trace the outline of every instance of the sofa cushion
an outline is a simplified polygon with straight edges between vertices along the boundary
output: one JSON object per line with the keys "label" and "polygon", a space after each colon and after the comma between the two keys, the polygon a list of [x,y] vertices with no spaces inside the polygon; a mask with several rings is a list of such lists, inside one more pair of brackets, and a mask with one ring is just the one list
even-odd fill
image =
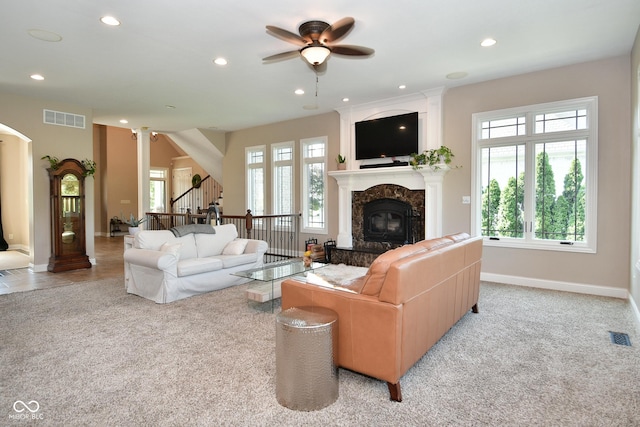
{"label": "sofa cushion", "polygon": [[432,250],[440,248],[454,243],[454,240],[446,237],[440,237],[442,238],[437,238],[426,240],[420,241],[415,244],[427,250]]}
{"label": "sofa cushion", "polygon": [[180,251],[182,247],[182,243],[172,243],[166,242],[168,243],[164,243],[160,248],[160,251],[170,253],[174,255],[179,259]]}
{"label": "sofa cushion", "polygon": [[248,242],[248,239],[235,239],[227,244],[223,250],[222,255],[238,255],[243,254]]}
{"label": "sofa cushion", "polygon": [[178,243],[182,244],[180,251],[180,259],[185,260],[199,257],[196,247],[196,243],[194,238],[194,234],[189,234],[178,238],[174,237],[167,242],[169,243]]}
{"label": "sofa cushion", "polygon": [[167,230],[142,230],[135,234],[133,247],[140,249],[160,250],[160,247],[166,242],[172,241],[176,238],[171,231]]}
{"label": "sofa cushion", "polygon": [[223,263],[220,259],[212,258],[191,258],[193,259],[179,260],[177,267],[177,273],[179,277],[219,270],[223,268]]}
{"label": "sofa cushion", "polygon": [[241,265],[249,264],[257,262],[258,257],[256,253],[247,253],[249,254],[231,255],[219,255],[214,258],[221,260],[224,268],[229,268]]}
{"label": "sofa cushion", "polygon": [[215,234],[194,234],[197,247],[198,257],[202,258],[221,255],[226,245],[238,237],[237,229],[234,224],[224,224],[226,225],[214,226]]}
{"label": "sofa cushion", "polygon": [[369,268],[362,285],[361,293],[366,295],[377,296],[384,282],[388,268],[394,262],[398,260],[422,251],[427,249],[415,244],[411,245],[407,245],[385,252],[376,258]]}

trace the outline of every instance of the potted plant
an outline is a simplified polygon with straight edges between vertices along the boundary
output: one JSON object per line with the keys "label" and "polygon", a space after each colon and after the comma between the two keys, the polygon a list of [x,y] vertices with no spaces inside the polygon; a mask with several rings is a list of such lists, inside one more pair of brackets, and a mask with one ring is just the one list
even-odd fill
{"label": "potted plant", "polygon": [[50,164],[50,168],[53,170],[57,170],[59,166],[59,160],[57,157],[53,156],[46,155],[46,156],[41,157],[42,160],[46,159]]}
{"label": "potted plant", "polygon": [[81,161],[81,162],[86,171],[84,172],[84,176],[92,176],[95,174],[96,170],[96,165],[95,161],[89,159],[85,159]]}
{"label": "potted plant", "polygon": [[346,158],[340,154],[339,153],[337,159],[336,157],[337,162],[338,170],[345,170],[346,168]]}
{"label": "potted plant", "polygon": [[121,221],[129,226],[129,234],[133,235],[137,233],[139,230],[139,226],[147,220],[147,219],[143,217],[144,218],[137,219],[131,212],[130,217],[128,220],[124,218],[121,213]]}
{"label": "potted plant", "polygon": [[[95,161],[89,159],[85,159],[81,161],[81,163],[85,169],[85,171],[83,174],[85,177],[94,175],[96,171],[96,165]],[[44,161],[45,159],[49,162],[51,170],[57,170],[61,161],[57,157],[53,156],[46,155],[40,158]]]}
{"label": "potted plant", "polygon": [[439,148],[426,150],[419,154],[413,153],[409,162],[414,170],[420,169],[425,165],[430,167],[435,170],[440,169],[444,165],[449,165],[451,162],[454,155],[450,148],[441,145]]}

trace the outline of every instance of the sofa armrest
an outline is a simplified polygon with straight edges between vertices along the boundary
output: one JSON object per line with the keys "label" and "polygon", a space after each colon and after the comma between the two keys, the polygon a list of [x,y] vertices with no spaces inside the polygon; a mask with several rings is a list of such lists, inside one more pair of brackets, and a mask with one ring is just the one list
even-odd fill
{"label": "sofa armrest", "polygon": [[267,251],[268,247],[268,243],[266,241],[253,239],[248,239],[248,241],[244,251],[244,253],[254,253],[263,254]]}
{"label": "sofa armrest", "polygon": [[398,382],[401,375],[402,345],[402,322],[403,306],[382,302],[376,297],[300,282],[290,278],[281,283],[282,297],[282,311],[292,307],[317,306],[329,308],[338,314],[338,365],[394,384]]}
{"label": "sofa armrest", "polygon": [[170,252],[159,251],[146,249],[131,248],[124,251],[124,261],[128,263],[165,271],[173,270],[174,272],[177,268],[178,257]]}

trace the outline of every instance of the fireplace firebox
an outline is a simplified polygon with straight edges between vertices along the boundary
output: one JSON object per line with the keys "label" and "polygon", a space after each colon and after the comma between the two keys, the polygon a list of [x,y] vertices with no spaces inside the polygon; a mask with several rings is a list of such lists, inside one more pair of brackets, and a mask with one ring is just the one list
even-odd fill
{"label": "fireplace firebox", "polygon": [[411,220],[412,216],[412,206],[408,203],[398,200],[385,198],[374,200],[364,205],[363,209],[364,217],[363,226],[364,240],[372,242],[382,242],[406,244],[412,240],[411,232],[412,228]]}

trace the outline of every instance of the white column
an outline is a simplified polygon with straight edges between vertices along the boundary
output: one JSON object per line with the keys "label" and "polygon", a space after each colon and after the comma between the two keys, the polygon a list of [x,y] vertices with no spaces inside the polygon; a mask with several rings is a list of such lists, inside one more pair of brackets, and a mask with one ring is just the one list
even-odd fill
{"label": "white column", "polygon": [[146,212],[150,211],[150,130],[146,127],[137,130],[137,172],[138,194],[138,211],[137,218],[143,218]]}

